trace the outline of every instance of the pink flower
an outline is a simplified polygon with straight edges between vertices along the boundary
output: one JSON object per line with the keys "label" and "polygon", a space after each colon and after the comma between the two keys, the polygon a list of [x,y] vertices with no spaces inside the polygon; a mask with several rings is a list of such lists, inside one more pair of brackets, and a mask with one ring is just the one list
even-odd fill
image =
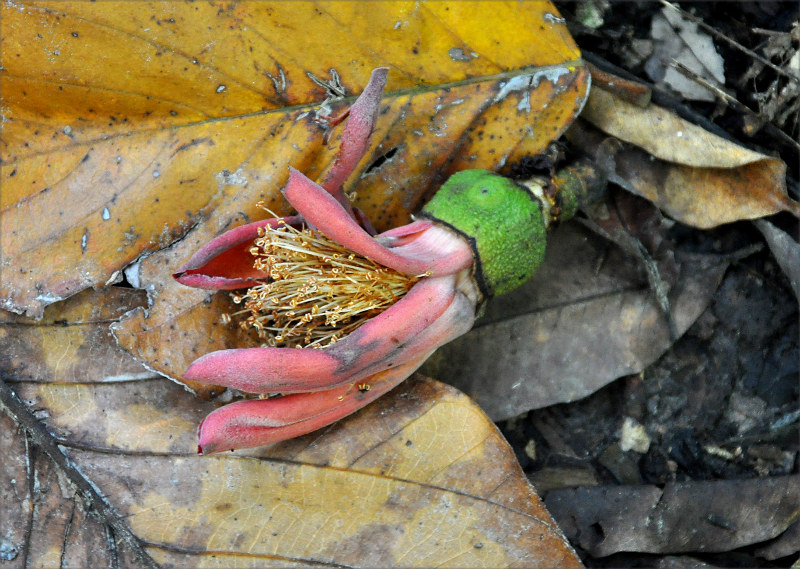
{"label": "pink flower", "polygon": [[255,222],[228,231],[202,247],[174,276],[183,285],[214,290],[248,289],[243,293],[234,293],[234,302],[242,303],[240,326],[256,331],[265,347],[216,351],[198,358],[183,375],[186,380],[222,385],[265,397],[234,402],[212,412],[199,426],[199,452],[205,454],[226,450],[259,446],[306,434],[347,416],[393,388],[415,371],[436,348],[471,329],[481,296],[472,277],[474,259],[472,246],[449,227],[425,219],[376,235],[362,213],[353,207],[341,188],[365,152],[377,117],[387,69],[376,69],[362,95],[350,109],[338,156],[330,173],[320,186],[292,168],[283,193],[298,215]]}

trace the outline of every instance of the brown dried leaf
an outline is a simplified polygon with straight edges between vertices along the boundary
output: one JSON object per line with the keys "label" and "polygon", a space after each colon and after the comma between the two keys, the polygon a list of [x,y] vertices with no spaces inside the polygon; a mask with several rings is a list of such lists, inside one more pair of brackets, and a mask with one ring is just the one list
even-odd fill
{"label": "brown dried leaf", "polygon": [[111,288],[101,291],[87,290],[63,302],[46,308],[42,320],[36,321],[0,310],[0,338],[4,344],[0,354],[0,367],[7,378],[38,382],[83,382],[92,377],[93,381],[113,382],[157,377],[155,373],[143,367],[118,346],[109,329],[109,325],[131,309],[146,306],[146,294],[142,291],[118,288]]}
{"label": "brown dried leaf", "polygon": [[[651,200],[669,215],[682,222],[700,228],[707,228],[742,219],[754,219],[785,210],[800,216],[800,205],[786,196],[785,165],[781,160],[760,154],[718,137],[654,104],[642,107],[601,88],[594,88],[581,115],[587,121],[607,134],[628,142],[644,150],[628,149],[617,155],[617,175],[628,184],[628,188]],[[569,137],[590,149],[600,137],[592,137],[578,124]]]}
{"label": "brown dried leaf", "polygon": [[[614,248],[610,249],[594,235],[572,224],[557,230],[550,240],[544,263],[534,278],[521,288],[490,303],[485,316],[471,332],[441,348],[426,363],[422,371],[457,387],[475,399],[493,420],[505,419],[530,410],[582,398],[622,376],[639,372],[659,357],[671,344],[667,320],[643,277],[638,261]],[[718,259],[688,256],[679,260],[679,270],[669,296],[674,321],[680,336],[706,308],[724,273],[727,263]]]}
{"label": "brown dried leaf", "polygon": [[[275,566],[315,564],[357,566],[580,566],[579,562],[543,508],[502,435],[474,403],[454,389],[419,375],[353,416],[320,432],[269,447],[211,457],[196,456],[196,424],[216,406],[196,399],[182,387],[161,378],[108,381],[110,368],[132,369],[137,364],[119,348],[113,357],[89,358],[98,370],[85,366],[80,377],[73,377],[75,367],[39,366],[37,381],[13,382],[13,387],[34,410],[45,428],[56,436],[62,453],[86,477],[157,562],[186,568],[216,565]],[[115,556],[104,537],[105,524],[92,521],[77,527],[87,512],[64,479],[13,426],[8,417],[2,416],[4,461],[0,471],[3,512],[0,525],[7,547],[39,567],[70,558],[93,566]],[[142,300],[139,291],[108,289],[101,292],[87,291],[64,303],[64,319],[55,314],[61,304],[48,307],[46,323],[6,315],[7,338],[26,326],[50,342],[48,350],[72,363],[86,350],[85,342],[60,333],[65,329],[105,325]],[[0,346],[0,372],[7,377],[9,353],[20,353],[19,341]],[[34,478],[50,491],[46,493],[33,484]],[[35,436],[51,436],[39,429]]]}
{"label": "brown dried leaf", "polygon": [[554,490],[547,495],[546,503],[567,534],[594,556],[604,556],[623,551],[633,551],[653,553],[708,552],[727,551],[768,540],[781,534],[795,521],[800,503],[800,476],[794,475],[744,480],[724,480],[678,483],[667,483],[663,489],[653,486],[615,487],[594,487]]}

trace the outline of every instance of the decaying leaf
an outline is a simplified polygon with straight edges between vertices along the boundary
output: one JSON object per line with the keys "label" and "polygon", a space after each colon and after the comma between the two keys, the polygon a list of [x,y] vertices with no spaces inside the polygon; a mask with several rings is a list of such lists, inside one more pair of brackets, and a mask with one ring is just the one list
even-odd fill
{"label": "decaying leaf", "polygon": [[655,486],[599,487],[553,490],[547,495],[546,504],[567,534],[593,555],[604,556],[623,551],[633,551],[654,553],[707,552],[726,551],[768,540],[784,532],[796,520],[800,490],[800,477],[795,475],[749,480],[724,480],[678,483],[669,483],[662,489]]}
{"label": "decaying leaf", "polygon": [[800,244],[787,233],[765,220],[756,220],[754,223],[764,236],[770,249],[781,268],[788,278],[796,297],[800,300]]}
{"label": "decaying leaf", "polygon": [[[103,370],[98,376],[87,373],[80,381],[56,382],[61,370],[41,367],[39,380],[11,383],[57,440],[64,454],[93,485],[156,562],[191,567],[233,563],[238,566],[277,566],[314,564],[357,566],[579,566],[578,560],[549,517],[498,430],[474,403],[452,388],[419,376],[357,414],[323,431],[265,448],[207,457],[196,456],[195,426],[215,405],[192,398],[182,387],[162,378],[107,382]],[[59,489],[59,475],[45,464],[43,481],[52,491],[37,495],[31,507],[29,454],[36,452],[4,414],[4,449],[14,458],[2,464],[5,518],[16,524],[36,509],[30,529],[5,532],[8,548],[28,554],[29,563],[46,565],[53,559],[98,560],[109,554],[98,523],[79,529],[71,525],[87,516],[68,483]],[[79,326],[95,306],[111,300],[121,307],[117,290],[75,296],[65,321],[54,323],[15,322],[47,329]],[[56,336],[52,349],[70,362],[82,349],[80,343]],[[140,300],[138,293],[127,297],[130,307]],[[114,310],[104,310],[104,316],[115,320]],[[33,544],[47,544],[45,549],[31,550]]]}
{"label": "decaying leaf", "polygon": [[[626,182],[626,187],[649,199],[673,218],[698,228],[708,228],[742,219],[754,219],[785,210],[800,216],[800,206],[786,194],[785,165],[781,160],[754,152],[716,136],[651,103],[644,108],[601,88],[592,90],[581,117],[607,134],[618,138],[639,148],[629,148],[618,154],[616,174]],[[569,139],[587,150],[592,148],[602,137],[587,130],[584,125],[575,124],[568,135]]]}
{"label": "decaying leaf", "polygon": [[84,382],[88,376],[104,382],[127,381],[157,377],[156,372],[149,371],[118,346],[109,329],[109,325],[131,309],[146,306],[145,291],[117,288],[110,288],[103,291],[87,290],[63,302],[45,309],[43,319],[37,321],[0,310],[0,337],[4,346],[0,352],[0,366],[6,378],[36,382],[55,381],[63,383]]}
{"label": "decaying leaf", "polygon": [[241,2],[234,4],[87,2],[4,3],[2,7],[3,94],[2,199],[2,307],[40,318],[43,307],[86,288],[118,280],[122,269],[140,256],[165,247],[198,226],[176,256],[185,259],[193,246],[228,227],[260,214],[254,203],[261,200],[278,213],[287,212],[277,190],[285,183],[289,164],[312,176],[327,169],[337,144],[326,145],[323,115],[340,113],[365,86],[371,69],[385,64],[392,68],[381,121],[357,175],[345,188],[360,195],[358,204],[380,229],[400,224],[448,174],[466,167],[500,168],[523,155],[537,152],[561,133],[583,103],[588,77],[564,24],[550,3],[445,3],[376,2],[367,9],[348,2]]}
{"label": "decaying leaf", "polygon": [[[424,372],[456,386],[475,399],[493,420],[505,419],[529,410],[582,398],[621,376],[639,372],[656,359],[671,345],[667,321],[647,285],[636,260],[615,248],[608,250],[597,237],[573,225],[561,228],[551,237],[544,264],[531,281],[518,290],[489,304],[485,316],[471,332],[439,349],[423,367]],[[680,269],[669,298],[678,333],[682,334],[704,310],[717,287],[727,265],[724,260],[687,255],[678,262]]]}

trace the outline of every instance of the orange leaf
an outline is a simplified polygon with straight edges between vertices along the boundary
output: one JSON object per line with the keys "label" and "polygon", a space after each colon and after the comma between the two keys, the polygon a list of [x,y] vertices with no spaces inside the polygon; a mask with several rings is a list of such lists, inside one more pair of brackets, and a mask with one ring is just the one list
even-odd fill
{"label": "orange leaf", "polygon": [[[370,151],[346,188],[362,197],[358,203],[382,230],[405,219],[449,173],[465,167],[501,168],[525,154],[537,152],[564,130],[583,102],[588,79],[578,51],[553,7],[547,3],[436,3],[376,2],[372,4],[283,2],[196,3],[56,2],[31,4],[6,2],[2,7],[3,94],[4,123],[2,146],[2,302],[7,309],[38,317],[46,305],[90,287],[115,281],[123,268],[141,256],[166,247],[201,223],[193,242],[259,214],[254,203],[263,198],[276,212],[286,211],[277,190],[284,182],[289,164],[312,176],[324,172],[337,145],[326,146],[316,114],[341,111],[363,89],[372,68],[387,64],[391,69],[385,105]],[[375,170],[367,167],[392,149],[391,159]],[[321,104],[328,95],[344,90],[346,97]]]}

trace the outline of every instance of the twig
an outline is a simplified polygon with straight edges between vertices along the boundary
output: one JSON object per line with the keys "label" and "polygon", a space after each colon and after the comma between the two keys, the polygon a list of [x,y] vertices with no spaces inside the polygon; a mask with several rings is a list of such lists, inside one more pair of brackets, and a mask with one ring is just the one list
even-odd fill
{"label": "twig", "polygon": [[685,65],[673,58],[669,63],[673,68],[686,77],[712,92],[719,98],[729,104],[737,111],[749,113],[755,115],[754,111],[720,88],[716,85],[707,80],[693,71]]}
{"label": "twig", "polygon": [[756,34],[771,36],[780,37],[790,36],[793,35],[789,32],[782,32],[755,27],[750,30]]}
{"label": "twig", "polygon": [[778,137],[782,139],[784,143],[792,145],[800,151],[800,144],[770,122],[744,104],[715,85],[706,80],[678,61],[672,60],[670,65],[684,76],[715,93],[717,97],[729,104],[734,110],[749,116],[762,124],[762,126],[773,126],[774,128],[770,130],[770,135]]}
{"label": "twig", "polygon": [[87,511],[95,515],[105,524],[127,545],[141,566],[150,569],[159,569],[159,566],[146,551],[142,542],[123,521],[119,513],[95,489],[92,484],[73,464],[60,448],[57,440],[34,415],[4,378],[0,377],[0,408],[14,420],[18,426],[25,430],[32,443],[46,454],[72,484],[88,505]]}
{"label": "twig", "polygon": [[768,67],[791,80],[800,82],[800,77],[781,68],[749,49],[743,46],[734,40],[719,32],[707,24],[700,18],[686,12],[666,0],[660,0],[661,4],[677,12],[684,18],[697,24],[702,28],[719,39],[723,40]]}

